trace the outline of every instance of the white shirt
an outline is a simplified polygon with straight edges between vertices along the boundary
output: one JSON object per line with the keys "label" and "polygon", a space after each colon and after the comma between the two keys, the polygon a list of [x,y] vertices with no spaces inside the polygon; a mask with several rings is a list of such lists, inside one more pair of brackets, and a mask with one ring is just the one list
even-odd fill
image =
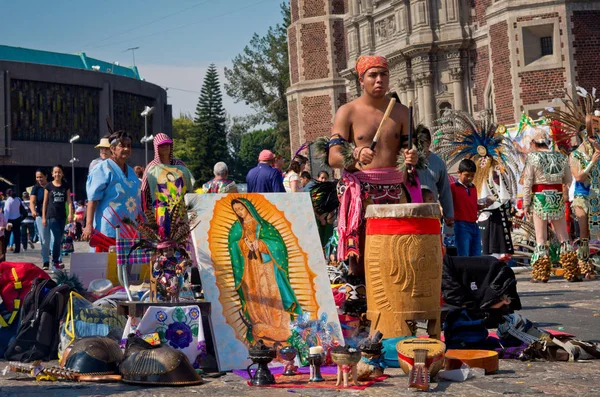
{"label": "white shirt", "polygon": [[12,197],[9,197],[5,202],[4,208],[4,212],[5,216],[8,221],[20,218],[21,217],[20,212],[19,206],[21,205],[19,200]]}

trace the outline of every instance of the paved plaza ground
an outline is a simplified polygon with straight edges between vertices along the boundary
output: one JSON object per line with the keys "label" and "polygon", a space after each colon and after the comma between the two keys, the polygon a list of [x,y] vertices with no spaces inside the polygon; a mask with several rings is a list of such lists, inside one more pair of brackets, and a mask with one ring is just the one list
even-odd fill
{"label": "paved plaza ground", "polygon": [[[0,375],[0,397],[57,396],[65,397],[118,395],[123,396],[167,396],[175,393],[188,395],[201,394],[213,396],[329,396],[351,395],[366,396],[392,396],[413,395],[406,389],[407,379],[400,369],[389,369],[385,372],[391,375],[387,380],[363,391],[341,391],[318,389],[265,389],[247,386],[244,380],[230,373],[218,379],[207,379],[204,385],[182,388],[147,388],[117,384],[81,384],[62,382],[37,384],[20,374]],[[521,362],[514,360],[500,360],[500,371],[493,375],[472,379],[462,383],[441,382],[432,384],[432,393],[453,396],[482,396],[506,394],[527,395],[600,396],[600,361],[581,362],[577,363]],[[528,281],[528,273],[520,273],[518,289],[523,305],[522,314],[542,327],[573,333],[580,339],[600,342],[600,280],[578,283],[569,283],[561,278],[552,278],[548,284],[533,284]],[[8,254],[8,261],[26,261],[40,264],[39,248],[18,255]],[[75,248],[80,252],[85,250],[84,244],[78,243]],[[4,366],[4,362],[0,361],[0,371]],[[68,256],[64,260],[68,268]]]}

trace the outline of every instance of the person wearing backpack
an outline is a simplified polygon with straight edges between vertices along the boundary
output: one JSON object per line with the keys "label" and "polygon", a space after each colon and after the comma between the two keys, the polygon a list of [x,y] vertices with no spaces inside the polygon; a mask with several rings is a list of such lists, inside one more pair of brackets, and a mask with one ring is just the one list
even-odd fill
{"label": "person wearing backpack", "polygon": [[44,227],[49,227],[53,240],[52,254],[53,270],[63,269],[64,265],[60,261],[61,246],[64,228],[67,221],[72,222],[74,213],[70,191],[70,186],[67,182],[63,180],[64,174],[62,165],[55,165],[52,174],[54,180],[46,185],[42,213],[42,222]]}
{"label": "person wearing backpack", "polygon": [[11,237],[13,235],[14,246],[15,244],[14,253],[16,254],[20,253],[21,243],[21,223],[27,214],[25,208],[23,208],[21,200],[16,196],[16,192],[12,189],[7,189],[7,199],[4,205],[4,213],[8,223],[12,224],[12,228],[5,231],[4,251],[5,253]]}

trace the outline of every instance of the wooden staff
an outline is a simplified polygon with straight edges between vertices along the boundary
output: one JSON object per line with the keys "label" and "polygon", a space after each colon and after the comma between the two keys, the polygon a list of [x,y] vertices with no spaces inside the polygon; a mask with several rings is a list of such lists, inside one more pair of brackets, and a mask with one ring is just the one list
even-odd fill
{"label": "wooden staff", "polygon": [[370,146],[370,150],[374,150],[375,147],[380,136],[384,122],[388,119],[393,109],[396,102],[396,98],[392,97],[381,121],[375,136]]}
{"label": "wooden staff", "polygon": [[[411,150],[413,146],[413,133],[414,125],[413,112],[413,108],[412,101],[409,101],[408,106],[408,150]],[[416,186],[416,180],[413,172],[413,168],[412,164],[407,164],[408,180],[411,186]]]}

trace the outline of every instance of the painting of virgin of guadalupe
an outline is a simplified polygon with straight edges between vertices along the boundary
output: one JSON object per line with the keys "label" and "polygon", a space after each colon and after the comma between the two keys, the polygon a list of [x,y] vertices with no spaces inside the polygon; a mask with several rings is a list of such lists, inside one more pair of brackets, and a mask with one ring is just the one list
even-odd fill
{"label": "painting of virgin of guadalupe", "polygon": [[228,243],[235,285],[242,307],[240,314],[246,321],[247,329],[246,340],[252,344],[261,339],[271,342],[285,342],[290,335],[289,324],[294,317],[302,313],[301,307],[291,286],[289,278],[288,251],[282,236],[274,226],[262,218],[248,199],[240,198],[231,201],[231,206],[237,217],[229,232]]}
{"label": "painting of virgin of guadalupe", "polygon": [[287,194],[187,194],[186,201],[200,218],[200,224],[193,231],[193,241],[206,301],[212,302],[211,317],[216,341],[219,366],[221,370],[242,368],[248,365],[248,347],[262,340],[266,345],[278,347],[287,345],[291,334],[290,323],[306,312],[316,321],[324,313],[341,335],[338,318],[326,270],[326,265],[309,195],[296,194],[293,199]]}

